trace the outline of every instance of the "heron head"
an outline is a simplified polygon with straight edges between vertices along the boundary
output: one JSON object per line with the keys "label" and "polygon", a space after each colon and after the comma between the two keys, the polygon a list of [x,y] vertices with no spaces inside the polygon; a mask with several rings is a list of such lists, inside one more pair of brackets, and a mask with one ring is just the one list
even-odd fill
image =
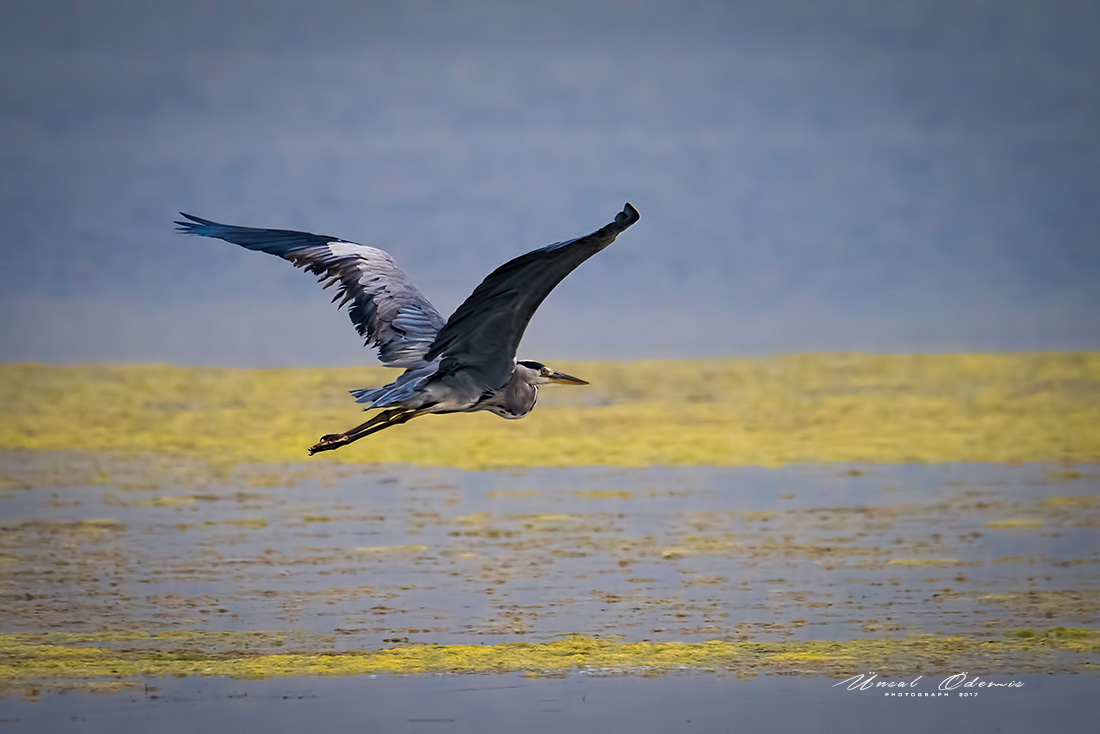
{"label": "heron head", "polygon": [[525,360],[517,363],[517,365],[526,368],[529,372],[532,383],[537,385],[552,384],[579,385],[586,385],[590,383],[579,378],[563,373],[557,371],[541,363],[533,361]]}

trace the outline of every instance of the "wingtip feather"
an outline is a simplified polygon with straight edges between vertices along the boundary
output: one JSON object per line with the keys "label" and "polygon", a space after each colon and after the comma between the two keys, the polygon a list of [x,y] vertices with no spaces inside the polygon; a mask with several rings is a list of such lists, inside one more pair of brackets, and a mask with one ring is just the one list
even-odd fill
{"label": "wingtip feather", "polygon": [[177,231],[190,234],[198,234],[202,235],[207,233],[198,230],[204,227],[219,226],[218,223],[180,211],[180,215],[190,221],[175,220],[173,223],[177,226]]}
{"label": "wingtip feather", "polygon": [[627,201],[620,213],[616,215],[615,222],[625,228],[630,226],[639,220],[640,216],[637,210]]}

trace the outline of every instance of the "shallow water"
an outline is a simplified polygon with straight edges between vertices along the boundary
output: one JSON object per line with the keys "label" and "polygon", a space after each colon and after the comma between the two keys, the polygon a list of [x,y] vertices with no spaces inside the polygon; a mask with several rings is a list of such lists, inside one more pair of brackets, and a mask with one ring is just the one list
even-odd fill
{"label": "shallow water", "polygon": [[917,465],[854,468],[830,466],[769,470],[749,468],[543,469],[515,473],[399,468],[351,476],[334,485],[125,490],[112,485],[5,491],[0,496],[0,570],[8,590],[0,604],[0,632],[127,630],[301,630],[323,636],[335,649],[376,648],[392,644],[532,642],[578,633],[657,641],[846,639],[925,632],[998,635],[1009,629],[1094,626],[1100,617],[1097,466],[1064,471],[1045,466]]}
{"label": "shallow water", "polygon": [[[468,643],[549,642],[571,632],[620,640],[773,642],[765,656],[716,674],[630,666],[479,675],[374,675],[236,680],[188,669],[193,678],[88,676],[69,661],[50,678],[18,677],[4,681],[0,720],[5,731],[192,731],[198,729],[424,731],[566,731],[893,730],[1091,731],[1095,720],[1095,654],[1063,647],[975,654],[1013,630],[1096,626],[1100,615],[1098,466],[992,465],[808,466],[776,470],[746,468],[552,469],[494,473],[392,466],[290,487],[265,486],[257,474],[192,488],[144,482],[115,458],[109,484],[51,488],[43,478],[52,461],[75,467],[76,455],[6,455],[0,465],[29,488],[0,490],[0,631],[39,634],[38,645],[94,646],[149,660],[209,654],[211,662],[281,651],[312,653]],[[908,653],[887,641],[877,669],[886,681],[924,675],[923,693],[954,672],[1024,686],[910,699],[842,689],[848,665],[784,652],[780,643],[801,640],[891,640],[921,631],[979,641],[965,654]],[[89,634],[83,640],[40,637],[51,632]],[[855,651],[850,673],[864,672]],[[303,632],[266,637],[260,630]],[[212,633],[240,629],[237,639]]]}
{"label": "shallow water", "polygon": [[[573,676],[562,679],[526,680],[515,674],[492,676],[378,677],[244,681],[218,679],[158,680],[150,689],[110,696],[95,696],[89,693],[45,694],[40,702],[0,698],[0,716],[6,732],[61,731],[159,732],[230,731],[299,732],[303,731],[472,732],[567,732],[620,731],[660,732],[791,731],[806,732],[861,731],[927,732],[946,725],[953,731],[1060,732],[1094,731],[1097,706],[1088,702],[1098,686],[1094,676],[993,676],[989,680],[1023,682],[1021,688],[979,691],[978,695],[907,698],[889,697],[878,691],[847,691],[832,680],[767,677],[748,680],[692,674],[658,678]],[[924,680],[914,691],[934,692],[942,677]]]}

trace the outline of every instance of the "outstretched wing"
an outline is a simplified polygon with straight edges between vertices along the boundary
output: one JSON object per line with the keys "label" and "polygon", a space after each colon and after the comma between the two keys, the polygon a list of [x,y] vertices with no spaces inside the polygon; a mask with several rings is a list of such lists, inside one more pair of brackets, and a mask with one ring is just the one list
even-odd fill
{"label": "outstretched wing", "polygon": [[350,301],[349,317],[367,345],[376,345],[380,362],[388,366],[406,368],[424,364],[424,355],[444,324],[444,320],[431,304],[416,288],[385,251],[332,237],[289,230],[263,229],[225,225],[180,212],[188,221],[175,221],[181,232],[222,239],[249,249],[276,255],[318,276],[325,288],[338,285],[334,300],[341,307]]}
{"label": "outstretched wing", "polygon": [[612,223],[584,237],[543,247],[516,258],[498,268],[483,281],[449,319],[425,355],[426,361],[444,357],[444,366],[475,368],[482,371],[490,387],[502,386],[511,376],[518,345],[533,314],[555,286],[584,261],[612,243],[617,235],[639,220],[639,213],[628,202]]}

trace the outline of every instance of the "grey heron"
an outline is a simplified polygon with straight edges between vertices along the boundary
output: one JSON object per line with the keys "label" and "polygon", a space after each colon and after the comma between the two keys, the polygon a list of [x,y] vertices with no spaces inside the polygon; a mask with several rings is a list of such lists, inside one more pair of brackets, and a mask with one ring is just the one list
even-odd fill
{"label": "grey heron", "polygon": [[383,365],[405,370],[395,381],[384,386],[350,391],[357,402],[382,411],[347,432],[326,435],[308,450],[310,454],[331,450],[425,414],[488,411],[507,419],[521,419],[534,408],[540,384],[584,385],[589,383],[534,361],[516,359],[518,346],[531,317],[552,289],[585,260],[610,245],[620,233],[640,219],[637,210],[628,203],[611,223],[586,236],[542,247],[515,258],[493,271],[446,321],[384,251],[338,238],[290,230],[250,228],[222,224],[180,212],[187,221],[175,221],[180,232],[221,239],[248,249],[276,255],[318,276],[325,288],[335,285],[339,308],[350,302],[349,317],[368,347],[373,344]]}

